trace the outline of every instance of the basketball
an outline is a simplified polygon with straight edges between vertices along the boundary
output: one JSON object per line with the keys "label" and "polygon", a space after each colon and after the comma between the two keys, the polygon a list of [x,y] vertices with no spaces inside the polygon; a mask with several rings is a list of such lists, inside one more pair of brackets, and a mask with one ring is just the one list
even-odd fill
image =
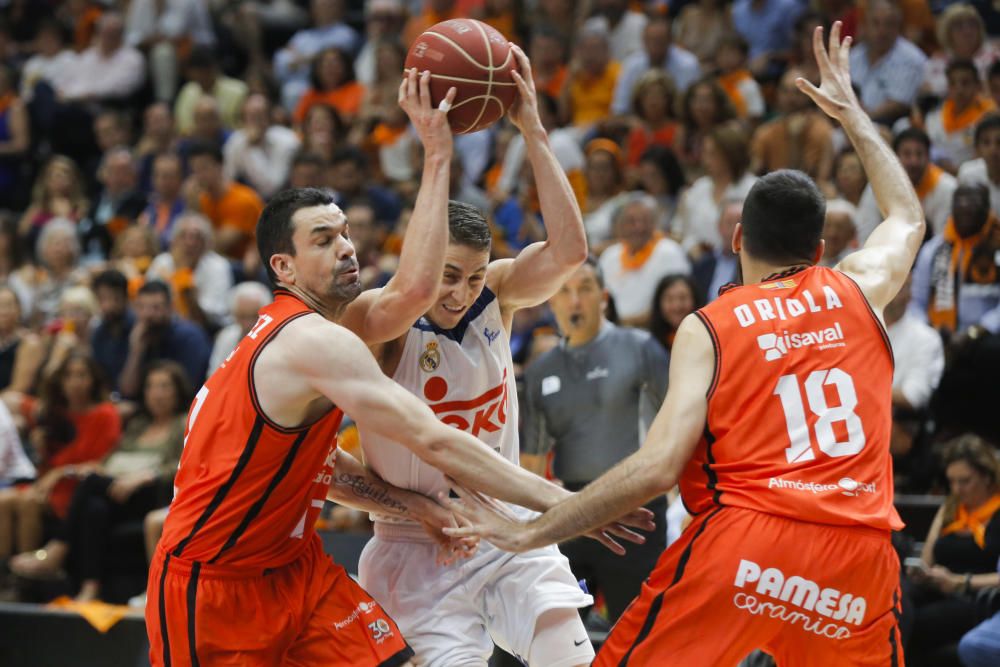
{"label": "basketball", "polygon": [[415,68],[420,72],[430,70],[430,88],[433,105],[438,105],[451,87],[455,87],[457,94],[448,115],[449,123],[454,133],[463,134],[484,129],[501,118],[517,96],[517,86],[511,75],[518,65],[507,38],[490,26],[477,20],[461,18],[435,24],[416,39],[410,48],[405,61],[405,68]]}

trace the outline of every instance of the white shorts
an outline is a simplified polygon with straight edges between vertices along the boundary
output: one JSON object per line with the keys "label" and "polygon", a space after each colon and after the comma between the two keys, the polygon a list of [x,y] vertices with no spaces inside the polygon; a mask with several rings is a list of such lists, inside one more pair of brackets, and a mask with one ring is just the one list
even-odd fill
{"label": "white shorts", "polygon": [[[494,643],[515,656],[527,656],[539,615],[553,609],[573,609],[594,604],[591,596],[583,592],[570,570],[567,559],[553,546],[518,554],[504,552],[483,541],[475,555],[448,566],[436,565],[437,545],[413,532],[423,529],[376,523],[376,536],[364,548],[359,565],[359,582],[389,613],[416,654],[415,664],[424,667],[448,667],[485,666],[493,650]],[[586,636],[581,622],[581,637],[566,637],[570,649]]]}

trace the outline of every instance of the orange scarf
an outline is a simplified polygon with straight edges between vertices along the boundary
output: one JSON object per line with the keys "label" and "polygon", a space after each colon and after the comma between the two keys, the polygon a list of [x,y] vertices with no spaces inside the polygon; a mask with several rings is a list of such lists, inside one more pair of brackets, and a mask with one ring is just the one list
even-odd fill
{"label": "orange scarf", "polygon": [[916,193],[921,201],[931,192],[935,189],[943,172],[941,168],[933,164],[929,164],[924,174],[916,188]]}
{"label": "orange scarf", "polygon": [[10,92],[0,97],[0,114],[6,113],[6,112],[10,107],[16,99],[15,93]]}
{"label": "orange scarf", "polygon": [[959,505],[956,514],[955,519],[941,530],[942,536],[958,532],[967,532],[971,534],[975,542],[980,548],[984,548],[986,528],[994,514],[1000,509],[1000,493],[994,495],[986,502],[974,511],[970,513],[964,505]]}
{"label": "orange scarf", "polygon": [[649,259],[659,240],[663,238],[662,232],[655,231],[650,239],[644,246],[634,253],[630,252],[629,247],[623,243],[620,258],[621,268],[626,271],[632,271],[640,269]]}
{"label": "orange scarf", "polygon": [[739,86],[742,82],[752,78],[748,69],[740,69],[729,73],[718,76],[718,82],[732,102],[735,108],[738,117],[743,118],[747,116],[747,104],[740,91]]}
{"label": "orange scarf", "polygon": [[953,99],[946,99],[942,107],[942,125],[946,133],[950,134],[963,130],[976,123],[983,114],[995,108],[994,102],[978,94],[971,104],[961,112],[956,114],[955,105]]}
{"label": "orange scarf", "polygon": [[405,124],[400,127],[393,127],[383,122],[376,125],[371,134],[371,140],[374,145],[378,147],[383,147],[391,145],[406,132],[407,128]]}
{"label": "orange scarf", "polygon": [[995,215],[991,212],[987,221],[979,232],[967,238],[960,237],[950,216],[943,231],[944,242],[951,246],[951,253],[947,274],[936,277],[932,275],[933,298],[928,306],[928,320],[932,326],[939,329],[943,328],[953,331],[957,330],[958,324],[957,306],[958,300],[957,288],[951,289],[958,282],[968,281],[983,284],[996,282],[996,265],[990,264],[988,268],[974,267],[970,276],[969,268],[978,245],[990,240],[997,221]]}

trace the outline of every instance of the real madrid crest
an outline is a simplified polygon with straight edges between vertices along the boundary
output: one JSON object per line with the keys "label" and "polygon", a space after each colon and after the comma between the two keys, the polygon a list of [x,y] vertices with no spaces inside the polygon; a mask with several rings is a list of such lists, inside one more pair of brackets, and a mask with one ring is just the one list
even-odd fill
{"label": "real madrid crest", "polygon": [[426,344],[425,350],[420,357],[419,364],[422,370],[429,373],[436,371],[440,364],[440,352],[436,341],[431,341]]}

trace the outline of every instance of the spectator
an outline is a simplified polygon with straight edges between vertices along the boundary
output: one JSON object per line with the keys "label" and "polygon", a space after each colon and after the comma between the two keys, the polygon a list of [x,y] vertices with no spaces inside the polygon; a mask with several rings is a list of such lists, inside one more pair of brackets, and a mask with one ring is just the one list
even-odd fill
{"label": "spectator", "polygon": [[777,92],[777,106],[778,116],[758,128],[753,134],[751,142],[751,171],[759,175],[781,169],[795,169],[805,172],[818,183],[829,181],[832,175],[833,153],[832,135],[833,127],[825,114],[819,111],[797,87],[795,82],[798,77],[804,77],[804,71],[791,67],[781,77]]}
{"label": "spectator", "polygon": [[45,562],[49,554],[43,549],[37,550],[44,538],[43,522],[50,517],[65,519],[77,483],[79,470],[102,459],[118,442],[121,430],[120,418],[114,405],[107,401],[99,369],[91,358],[80,352],[72,352],[44,383],[39,399],[14,393],[7,394],[4,398],[27,422],[31,440],[40,456],[39,477],[31,486],[6,490],[0,499],[0,506],[15,506],[15,540],[5,540],[21,553],[10,561],[11,570],[20,575],[29,575]]}
{"label": "spectator", "polygon": [[70,26],[73,31],[73,47],[75,51],[82,52],[91,45],[99,20],[106,10],[105,5],[94,0],[73,0],[62,5],[58,14],[59,19],[66,25]]}
{"label": "spectator", "polygon": [[283,106],[290,111],[295,109],[300,98],[308,88],[310,64],[321,51],[331,48],[337,48],[352,56],[357,53],[361,38],[355,30],[343,22],[344,0],[311,0],[310,5],[312,22],[310,27],[296,32],[286,46],[274,55],[274,73],[282,87],[281,94]]}
{"label": "spectator", "polygon": [[709,67],[713,64],[717,50],[724,36],[730,32],[733,26],[730,11],[730,5],[722,0],[699,0],[685,4],[681,9],[675,22],[673,31],[678,45],[696,55],[703,66]]}
{"label": "spectator", "polygon": [[310,87],[304,92],[294,110],[293,118],[297,124],[301,123],[310,107],[318,103],[328,104],[337,110],[348,125],[360,110],[362,101],[365,95],[365,87],[356,80],[352,61],[348,53],[338,48],[326,48],[314,57],[310,67]]}
{"label": "spectator", "polygon": [[926,568],[908,568],[908,587],[912,605],[904,614],[912,614],[912,626],[904,621],[902,627],[913,627],[909,637],[904,636],[908,655],[919,657],[926,664],[940,665],[943,661],[937,652],[946,645],[955,643],[979,622],[975,601],[964,594],[1000,584],[997,563],[1000,556],[1000,465],[995,449],[976,436],[967,435],[952,441],[945,450],[943,458],[950,494],[934,519],[923,546],[922,559]]}
{"label": "spectator", "polygon": [[401,206],[398,198],[392,191],[371,183],[367,157],[357,148],[346,146],[335,151],[328,168],[327,183],[337,193],[337,204],[343,210],[359,199],[367,200],[371,205],[379,222],[394,223],[399,217]]}
{"label": "spectator", "polygon": [[640,78],[651,69],[666,71],[679,93],[685,92],[701,75],[701,67],[696,56],[683,48],[672,43],[670,19],[664,14],[652,18],[645,26],[642,36],[643,50],[635,52],[622,61],[622,68],[616,84],[611,109],[615,114],[624,115],[632,111],[635,105],[635,88]]}
{"label": "spectator", "polygon": [[970,60],[955,60],[949,64],[946,71],[948,85],[947,96],[941,106],[928,114],[925,122],[927,133],[934,148],[936,161],[950,173],[955,174],[960,165],[975,158],[974,139],[975,127],[986,113],[995,110],[996,106],[991,98],[983,94],[983,87],[975,65]]}
{"label": "spectator", "polygon": [[439,22],[456,18],[462,18],[463,14],[457,6],[456,0],[427,0],[423,1],[424,11],[418,14],[413,12],[413,7],[417,4],[416,0],[411,0],[411,13],[414,13],[404,26],[403,35],[404,45],[408,47],[426,30]]}
{"label": "spectator", "polygon": [[767,71],[772,61],[782,61],[791,47],[792,29],[803,9],[803,5],[795,0],[735,0],[732,7],[732,25],[749,46],[750,69],[756,74],[761,74]]}
{"label": "spectator", "polygon": [[243,125],[231,135],[224,147],[224,171],[226,178],[249,184],[262,198],[267,199],[277,193],[287,180],[292,158],[299,149],[301,141],[292,129],[271,123],[270,102],[261,94],[252,94],[247,98],[243,111]]}
{"label": "spectator", "polygon": [[26,102],[30,102],[33,98],[35,86],[42,82],[53,88],[58,88],[58,80],[70,67],[76,56],[71,49],[66,48],[66,34],[62,25],[58,20],[50,18],[40,24],[35,41],[37,52],[26,61],[20,72],[20,82],[21,98]]}
{"label": "spectator", "polygon": [[982,184],[988,188],[990,195],[991,207],[994,213],[1000,216],[1000,113],[992,112],[984,115],[976,126],[974,134],[974,142],[977,159],[962,164],[958,172],[958,182],[963,185],[970,184]]}
{"label": "spectator", "polygon": [[147,54],[155,96],[158,101],[169,102],[177,91],[178,75],[178,56],[190,49],[192,44],[210,47],[216,42],[207,5],[197,0],[132,0],[128,7],[126,22],[125,40],[128,45],[140,49]]}
{"label": "spectator", "polygon": [[246,186],[232,181],[224,176],[222,152],[210,145],[199,143],[189,149],[189,158],[192,174],[185,186],[185,197],[191,210],[198,211],[210,220],[216,231],[216,246],[221,255],[237,261],[245,261],[245,257],[251,253],[256,257],[256,249],[252,244],[258,218],[264,206],[260,198],[254,190]]}
{"label": "spectator", "polygon": [[[618,327],[605,319],[607,296],[596,261],[592,257],[572,275],[549,301],[563,335],[561,343],[536,359],[525,371],[525,435],[520,465],[544,477],[551,464],[554,475],[569,491],[578,491],[640,447],[642,439],[640,424],[650,423],[666,392],[669,357],[645,331]],[[603,593],[607,609],[607,621],[613,624],[636,595],[664,548],[666,500],[662,495],[646,504],[657,525],[644,544],[630,551],[628,559],[619,558],[587,538],[574,539],[559,546],[576,577],[586,580],[588,591]]]}
{"label": "spectator", "polygon": [[334,108],[324,104],[317,104],[312,106],[306,114],[300,129],[302,137],[302,151],[321,157],[327,164],[331,161],[334,154],[347,137],[347,127],[340,115]]}
{"label": "spectator", "polygon": [[230,288],[227,295],[228,311],[232,316],[233,322],[219,331],[215,338],[209,362],[209,374],[215,371],[248,333],[258,321],[258,311],[272,302],[273,298],[270,290],[260,282],[247,281]]}
{"label": "spectator", "polygon": [[112,393],[117,394],[119,390],[118,381],[128,356],[130,334],[136,320],[135,315],[129,306],[128,280],[123,273],[115,269],[108,269],[96,275],[93,281],[93,288],[97,301],[100,316],[91,336],[91,344],[94,360],[101,369],[105,377],[110,378]]}
{"label": "spectator", "polygon": [[681,100],[681,120],[683,127],[683,139],[677,147],[678,155],[683,165],[694,174],[700,172],[702,165],[702,148],[704,139],[715,127],[736,117],[735,111],[725,92],[713,78],[703,78],[691,86]]}
{"label": "spectator", "polygon": [[566,46],[567,42],[564,36],[553,26],[545,23],[532,27],[529,54],[532,66],[532,74],[537,90],[556,99],[560,97],[569,72],[566,63]]}
{"label": "spectator", "polygon": [[139,165],[139,188],[143,194],[148,195],[153,191],[153,167],[156,157],[162,154],[175,152],[177,147],[177,139],[174,128],[174,122],[170,106],[162,102],[157,102],[146,107],[143,116],[143,131],[135,147],[135,155]]}
{"label": "spectator", "polygon": [[38,267],[24,267],[16,276],[18,282],[24,286],[30,295],[33,310],[28,319],[35,324],[48,324],[57,315],[58,305],[63,291],[73,285],[81,284],[85,278],[85,272],[80,266],[81,248],[75,224],[63,218],[57,218],[48,223],[38,238],[36,249],[38,260]]}
{"label": "spectator", "polygon": [[586,161],[584,171],[586,188],[584,201],[581,207],[583,214],[583,221],[591,249],[595,252],[603,250],[611,242],[613,233],[612,221],[621,203],[621,198],[624,188],[624,166],[620,148],[612,140],[600,138],[588,142],[586,149]]}
{"label": "spectator", "polygon": [[174,153],[163,153],[154,158],[152,174],[153,192],[145,209],[139,216],[137,221],[139,225],[148,227],[154,231],[160,248],[168,248],[174,224],[187,205],[182,195],[183,177],[183,167],[180,157]]}
{"label": "spectator", "polygon": [[628,0],[596,0],[593,4],[596,13],[583,26],[584,33],[593,26],[607,32],[611,58],[616,61],[621,62],[640,49],[644,30],[647,24],[648,20],[645,14],[632,8]]}
{"label": "spectator", "polygon": [[719,247],[724,241],[719,237],[716,223],[719,219],[719,203],[726,198],[745,199],[756,179],[749,171],[750,161],[747,134],[736,120],[715,127],[706,137],[703,146],[703,159],[706,175],[696,180],[681,198],[671,231],[672,235],[680,241],[687,252],[696,257],[700,252]]}
{"label": "spectator", "polygon": [[[721,243],[716,247],[702,253],[692,264],[692,278],[698,286],[697,302],[701,304],[709,303],[715,300],[721,288],[728,284],[739,282],[740,275],[739,258],[733,251],[732,246],[735,229],[741,218],[744,199],[733,197],[722,200],[717,225]],[[679,324],[679,320],[674,324]]]}
{"label": "spectator", "polygon": [[657,210],[655,201],[648,195],[638,193],[629,196],[617,217],[616,224],[618,242],[607,248],[601,255],[599,262],[609,292],[613,297],[620,324],[631,326],[645,326],[649,320],[652,295],[659,278],[672,273],[690,274],[691,267],[680,246],[656,230],[655,225]]}
{"label": "spectator", "polygon": [[[1000,634],[1000,610],[965,634],[959,642],[958,653],[964,667],[990,667],[1000,662],[1000,642],[998,638]],[[998,573],[1000,573],[1000,562],[998,562]]]}
{"label": "spectator", "polygon": [[5,560],[12,552],[12,545],[8,543],[13,536],[11,529],[13,518],[9,514],[12,507],[3,501],[4,490],[22,484],[30,483],[35,479],[37,472],[34,465],[25,452],[16,426],[7,405],[0,401],[0,560]]}
{"label": "spectator", "polygon": [[76,221],[82,218],[89,209],[89,203],[84,194],[84,188],[80,174],[75,163],[67,157],[57,155],[52,157],[44,166],[32,189],[31,203],[21,217],[18,224],[18,235],[30,249],[34,247],[42,230],[52,219],[61,218]]}
{"label": "spectator", "polygon": [[675,153],[671,149],[660,146],[651,146],[641,156],[635,176],[635,189],[643,191],[656,199],[660,213],[657,223],[657,229],[669,233],[679,197],[685,185],[685,176]]}
{"label": "spectator", "polygon": [[124,22],[121,15],[114,12],[105,12],[97,22],[95,42],[93,46],[81,53],[70,65],[64,75],[60,75],[57,82],[59,98],[65,103],[75,103],[106,102],[126,98],[139,90],[145,80],[145,64],[142,54],[137,50],[123,43]]}
{"label": "spectator", "polygon": [[98,174],[102,189],[87,216],[80,221],[78,227],[86,263],[94,264],[105,260],[109,257],[114,238],[126,227],[134,223],[147,205],[146,197],[137,189],[138,179],[138,170],[131,150],[122,146],[109,151],[104,155]]}
{"label": "spectator", "polygon": [[227,260],[213,250],[213,230],[210,222],[200,214],[186,213],[179,217],[173,229],[169,251],[158,254],[149,268],[146,279],[161,281],[171,287],[176,311],[181,316],[213,331],[227,323],[229,313],[226,296],[233,282],[231,265]]}
{"label": "spectator", "polygon": [[993,332],[1000,332],[1000,272],[997,265],[996,217],[992,215],[989,206],[989,195],[985,187],[978,185],[962,185],[955,190],[951,215],[942,234],[934,236],[920,251],[913,274],[913,299],[910,308],[915,315],[935,328],[948,334],[960,333],[975,325],[983,326]]}
{"label": "spectator", "polygon": [[[641,156],[647,148],[654,145],[671,148],[677,139],[680,127],[673,116],[674,89],[673,84],[668,75],[659,70],[650,70],[639,78],[633,90],[632,105],[633,123],[626,140],[626,162],[631,172],[637,167]],[[634,173],[630,173],[629,180],[634,182]]]}
{"label": "spectator", "polygon": [[355,130],[360,137],[368,136],[376,145],[383,145],[387,142],[385,138],[377,137],[378,125],[383,124],[399,133],[408,128],[408,119],[397,103],[400,81],[400,74],[403,70],[406,53],[400,42],[386,38],[379,41],[373,51],[374,69],[372,80],[363,84],[365,93],[360,109],[354,120]]}
{"label": "spectator", "polygon": [[257,72],[270,67],[264,52],[271,53],[279,40],[283,41],[290,35],[307,24],[309,19],[308,12],[297,2],[286,0],[257,0],[251,2],[225,3],[215,12],[216,20],[226,27],[239,48],[248,54],[250,72]]}
{"label": "spectator", "polygon": [[722,40],[716,55],[715,62],[719,84],[729,97],[738,118],[755,123],[765,114],[765,104],[761,88],[747,67],[748,46],[739,36],[731,36]]}
{"label": "spectator", "polygon": [[824,241],[824,252],[819,264],[829,268],[835,267],[848,255],[858,248],[857,227],[858,212],[856,207],[845,199],[835,198],[827,202],[822,237]]}
{"label": "spectator", "polygon": [[0,286],[0,392],[11,391],[30,393],[34,388],[40,367],[44,359],[44,349],[37,334],[23,326],[22,307],[16,292],[8,285]]}
{"label": "spectator", "polygon": [[[399,41],[405,21],[406,13],[402,0],[371,0],[365,3],[365,42],[354,61],[354,67],[358,81],[370,90],[379,78],[377,72],[378,50],[386,45],[402,47]],[[396,71],[396,79],[402,70],[401,65]]]}
{"label": "spectator", "polygon": [[[931,162],[931,143],[927,134],[922,130],[915,128],[909,128],[899,133],[893,140],[893,148],[907,173],[920,200],[928,226],[928,233],[941,234],[951,213],[953,195],[957,186],[957,180],[941,168]],[[862,196],[858,214],[858,242],[863,245],[876,226],[882,222],[883,217],[878,207],[872,188],[868,186]]]}
{"label": "spectator", "polygon": [[80,284],[70,286],[63,290],[59,297],[57,315],[44,330],[43,341],[49,352],[42,373],[42,377],[48,377],[56,370],[70,353],[79,351],[91,357],[93,356],[90,346],[90,337],[94,321],[98,313],[98,305],[94,294],[88,286]]}
{"label": "spectator", "polygon": [[28,115],[25,105],[18,97],[13,71],[9,68],[0,64],[0,208],[9,209],[22,209],[28,201],[22,196],[23,176],[22,160],[26,157],[31,141],[31,133]]}
{"label": "spectator", "polygon": [[240,111],[249,92],[247,85],[243,81],[225,76],[220,70],[216,55],[211,48],[204,46],[193,47],[185,62],[185,76],[188,81],[181,89],[174,104],[174,115],[178,133],[183,136],[194,133],[196,105],[203,97],[212,97],[216,102],[222,125],[229,130],[235,127],[240,123]]}
{"label": "spectator", "polygon": [[575,49],[574,56],[560,102],[562,118],[577,129],[581,136],[585,134],[596,124],[611,114],[612,98],[622,65],[611,58],[607,32],[599,27],[590,27],[581,30]]}
{"label": "spectator", "polygon": [[671,350],[675,335],[681,322],[685,317],[705,304],[700,298],[700,289],[691,276],[683,274],[673,274],[662,277],[655,287],[651,304],[649,328],[653,338],[669,352]]}
{"label": "spectator", "polygon": [[832,170],[833,176],[833,192],[835,197],[841,197],[854,206],[859,205],[868,181],[862,165],[857,154],[851,147],[838,153],[834,159]]}
{"label": "spectator", "polygon": [[290,172],[288,188],[323,188],[326,168],[326,162],[317,154],[301,151],[293,158]]}
{"label": "spectator", "polygon": [[991,67],[1000,57],[1000,49],[992,38],[987,35],[982,17],[972,4],[964,2],[957,2],[947,7],[936,19],[936,28],[937,40],[940,49],[929,58],[926,64],[923,77],[923,87],[925,91],[939,97],[944,97],[948,90],[947,70],[950,63],[956,60],[967,60],[972,61],[977,71],[977,79],[987,80]]}
{"label": "spectator", "polygon": [[128,338],[128,354],[118,382],[124,397],[135,397],[140,394],[143,370],[153,361],[162,360],[175,361],[183,367],[186,375],[195,386],[200,386],[205,379],[211,344],[205,332],[198,326],[177,316],[173,309],[169,287],[161,282],[154,281],[145,283],[140,289],[135,301],[137,319]]}
{"label": "spectator", "polygon": [[850,54],[850,67],[853,84],[860,90],[859,101],[875,122],[889,124],[907,113],[917,94],[923,75],[926,57],[913,43],[901,36],[902,16],[899,6],[890,0],[872,0],[868,3],[865,17],[864,42],[853,48]]}

